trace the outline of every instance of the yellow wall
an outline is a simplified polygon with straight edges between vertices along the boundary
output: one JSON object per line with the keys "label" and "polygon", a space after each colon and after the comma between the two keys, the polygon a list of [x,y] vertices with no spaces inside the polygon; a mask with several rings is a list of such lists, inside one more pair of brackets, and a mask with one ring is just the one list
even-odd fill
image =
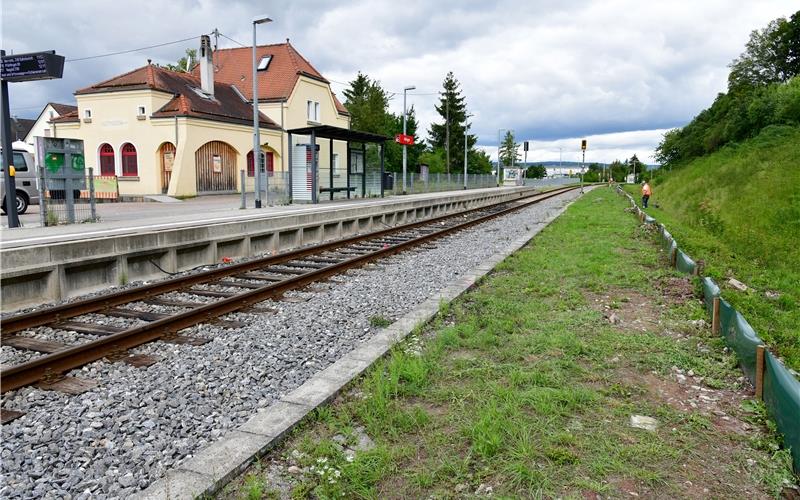
{"label": "yellow wall", "polygon": [[[77,95],[80,123],[58,124],[56,137],[83,139],[87,167],[94,167],[95,174],[99,174],[99,148],[104,142],[114,146],[116,171],[119,181],[119,188],[122,195],[143,195],[158,194],[162,193],[159,148],[165,141],[177,145],[175,159],[168,194],[175,196],[192,196],[196,194],[195,151],[206,142],[217,140],[226,142],[240,153],[237,157],[237,170],[246,169],[246,154],[252,147],[252,127],[248,125],[230,124],[192,118],[177,118],[165,118],[150,119],[150,115],[161,107],[172,98],[172,94],[149,90]],[[128,141],[137,148],[138,177],[122,177],[121,148]],[[262,128],[262,144],[268,143],[275,148],[275,164],[280,165],[280,132]],[[145,106],[145,120],[136,119],[139,105]],[[84,109],[91,109],[92,115],[90,124],[84,121]]]}
{"label": "yellow wall", "polygon": [[[300,76],[289,98],[286,103],[259,103],[259,109],[277,123],[282,124],[285,130],[323,124],[349,129],[349,117],[339,114],[336,109],[329,85],[306,77]],[[330,164],[329,143],[328,139],[317,139],[320,146],[319,165],[321,171],[320,185],[326,187],[329,183],[327,172]],[[307,100],[315,101],[320,103],[320,123],[308,121],[307,110]],[[339,167],[343,172],[346,168],[346,143],[339,141],[334,141],[334,153],[339,154]],[[288,146],[288,134],[284,134],[282,145],[282,151],[287,151]],[[346,181],[342,175],[340,184],[344,185]],[[288,162],[288,156],[284,156],[284,163]],[[299,143],[294,136],[295,144]],[[284,170],[289,167],[283,165]]]}
{"label": "yellow wall", "polygon": [[[238,189],[240,189],[240,171],[247,169],[247,154],[252,148],[253,141],[252,128],[244,125],[232,124],[189,118],[178,118],[179,137],[174,164],[168,194],[172,196],[192,196],[197,194],[196,183],[195,152],[206,143],[212,141],[220,141],[228,143],[237,151],[236,167],[237,173],[236,180]],[[279,165],[281,160],[281,151],[280,147],[281,131],[269,129],[260,129],[262,149],[273,152],[275,165]],[[253,190],[254,178],[248,178],[246,182],[246,189]]]}
{"label": "yellow wall", "polygon": [[[173,94],[150,90],[138,90],[94,94],[76,95],[81,122],[57,124],[56,137],[83,139],[87,166],[99,173],[99,146],[106,142],[114,146],[116,171],[121,195],[148,195],[162,193],[159,148],[165,141],[177,145],[168,194],[174,196],[196,196],[195,151],[205,143],[216,140],[226,142],[237,151],[237,171],[247,170],[246,156],[252,147],[252,129],[250,125],[225,123],[193,118],[163,118],[151,119],[150,115],[169,101]],[[328,84],[301,76],[288,100],[283,103],[261,103],[258,108],[286,130],[320,124],[307,120],[307,100],[320,102],[320,123],[349,129],[349,118],[338,113]],[[285,171],[288,167],[285,152],[288,145],[288,135],[276,130],[262,129],[261,134],[263,150],[273,152],[275,172]],[[121,148],[128,141],[137,148],[138,177],[122,177]],[[328,140],[320,138],[320,169],[327,169],[330,161]],[[339,155],[339,164],[342,171],[346,168],[346,143],[335,141],[333,151]],[[328,186],[328,174],[323,170],[320,177],[320,186]],[[141,120],[137,117],[139,105],[145,106],[145,119]],[[91,108],[92,115],[90,124],[84,121],[84,111]],[[250,192],[253,188],[254,178],[247,178],[245,188]],[[241,184],[237,174],[237,188]],[[341,185],[346,180],[341,176]]]}

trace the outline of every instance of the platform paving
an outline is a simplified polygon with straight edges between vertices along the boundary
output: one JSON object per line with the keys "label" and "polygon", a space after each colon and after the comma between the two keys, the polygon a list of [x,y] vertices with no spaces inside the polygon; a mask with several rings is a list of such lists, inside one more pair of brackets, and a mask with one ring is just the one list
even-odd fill
{"label": "platform paving", "polygon": [[441,304],[454,300],[472,287],[504,259],[527,244],[532,238],[570,206],[571,201],[552,213],[544,224],[534,226],[528,233],[509,244],[505,250],[488,257],[484,263],[448,284],[438,293],[332,365],[318,373],[302,385],[262,412],[258,413],[236,430],[229,433],[132,498],[145,500],[170,500],[189,499],[216,493],[235,475],[272,448],[310,412],[333,399],[341,389],[389,351],[393,345],[412,333],[417,327],[431,320],[437,313]]}
{"label": "platform paving", "polygon": [[[201,226],[217,223],[241,222],[304,214],[311,214],[351,208],[365,208],[404,202],[423,201],[465,193],[460,190],[431,193],[390,196],[383,198],[344,199],[324,202],[316,205],[302,204],[267,206],[256,210],[250,201],[247,209],[240,209],[240,195],[203,196],[169,204],[149,202],[101,203],[96,206],[101,222],[43,227],[38,226],[38,206],[31,206],[29,213],[23,216],[23,228],[9,229],[4,225],[0,231],[0,248],[12,248],[62,242],[102,238],[118,235],[127,235]],[[469,190],[470,193],[485,193],[508,188],[485,188]]]}

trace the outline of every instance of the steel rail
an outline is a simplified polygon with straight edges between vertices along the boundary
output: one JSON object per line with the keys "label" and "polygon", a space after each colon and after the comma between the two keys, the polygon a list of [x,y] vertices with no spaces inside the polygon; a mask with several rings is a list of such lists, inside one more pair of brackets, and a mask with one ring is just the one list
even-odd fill
{"label": "steel rail", "polygon": [[[432,233],[423,235],[373,252],[351,258],[314,271],[294,276],[285,280],[243,293],[140,326],[58,351],[0,371],[0,393],[35,383],[49,376],[60,374],[105,357],[110,353],[117,353],[163,337],[168,338],[176,335],[178,331],[241,309],[342,272],[347,269],[359,266],[369,261],[395,254],[406,249],[507,214],[575,189],[576,186],[535,195],[535,199],[519,199],[515,205]],[[463,214],[467,211],[426,220],[425,224]],[[393,232],[424,224],[414,223],[392,228]],[[317,252],[329,245],[320,245],[306,249],[315,248]],[[372,239],[385,231],[370,234]]]}
{"label": "steel rail", "polygon": [[[209,282],[224,277],[249,271],[271,265],[275,265],[362,241],[425,225],[466,214],[490,207],[489,205],[392,227],[386,229],[302,248],[273,256],[263,257],[210,270],[106,294],[59,305],[42,310],[13,315],[3,319],[0,325],[0,333],[3,337],[27,329],[45,325],[81,315],[98,311],[126,303],[147,299],[169,292],[179,290],[188,286]],[[543,193],[536,193],[505,202],[510,203],[541,195]],[[560,189],[544,193],[564,192]]]}

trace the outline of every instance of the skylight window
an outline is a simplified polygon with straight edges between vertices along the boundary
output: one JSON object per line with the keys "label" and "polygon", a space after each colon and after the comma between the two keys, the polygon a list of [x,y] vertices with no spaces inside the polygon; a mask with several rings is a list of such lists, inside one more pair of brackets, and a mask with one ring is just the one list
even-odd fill
{"label": "skylight window", "polygon": [[205,99],[209,100],[213,99],[211,95],[205,92],[200,88],[199,88],[191,86],[190,87],[196,94]]}
{"label": "skylight window", "polygon": [[271,55],[265,55],[267,56],[263,56],[258,64],[257,69],[259,71],[266,71],[271,61],[272,57]]}

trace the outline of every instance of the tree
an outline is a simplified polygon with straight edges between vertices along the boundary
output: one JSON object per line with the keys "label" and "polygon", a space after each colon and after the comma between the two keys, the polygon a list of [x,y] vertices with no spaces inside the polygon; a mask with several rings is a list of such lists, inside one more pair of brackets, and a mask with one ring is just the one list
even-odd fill
{"label": "tree", "polygon": [[484,151],[480,149],[472,149],[468,154],[468,173],[473,174],[490,174],[492,170],[492,163],[489,155]]}
{"label": "tree", "polygon": [[543,165],[533,165],[526,170],[526,178],[534,178],[538,179],[545,178],[547,175],[546,167]]}
{"label": "tree", "polygon": [[186,48],[185,51],[185,56],[179,59],[176,64],[167,64],[166,68],[173,71],[180,72],[188,73],[197,62],[197,50]]}
{"label": "tree", "polygon": [[463,165],[464,151],[466,146],[468,151],[472,151],[477,141],[476,136],[469,134],[467,138],[467,144],[464,143],[464,130],[466,118],[466,106],[465,97],[461,94],[460,84],[452,72],[448,72],[443,82],[443,90],[441,94],[439,104],[434,107],[443,119],[443,123],[432,123],[428,134],[429,138],[429,143],[432,148],[440,148],[445,151],[445,171],[448,173],[452,171],[460,171],[457,165]]}
{"label": "tree", "polygon": [[389,119],[388,112],[388,93],[381,88],[380,83],[359,72],[356,78],[349,83],[350,87],[344,90],[345,104],[350,114],[350,125],[352,129],[379,134],[386,133]]}
{"label": "tree", "polygon": [[512,163],[518,162],[520,158],[518,150],[520,144],[515,142],[514,132],[508,130],[499,147],[499,153],[500,165],[511,167]]}
{"label": "tree", "polygon": [[782,17],[774,20],[761,30],[754,30],[751,34],[744,52],[730,64],[731,71],[729,75],[729,92],[744,87],[756,87],[772,83],[785,82],[800,73],[800,10],[788,20]]}
{"label": "tree", "polygon": [[[425,149],[425,143],[421,141],[417,135],[418,123],[416,119],[416,114],[414,106],[408,109],[406,123],[406,133],[414,137],[414,145],[406,146],[407,154],[407,166],[414,167],[418,164],[420,155]],[[402,152],[403,146],[393,141],[385,143],[386,151],[386,170],[398,172],[402,171]],[[392,114],[388,114],[388,119],[390,126],[382,133],[391,137],[403,131],[402,113],[398,115]]]}

